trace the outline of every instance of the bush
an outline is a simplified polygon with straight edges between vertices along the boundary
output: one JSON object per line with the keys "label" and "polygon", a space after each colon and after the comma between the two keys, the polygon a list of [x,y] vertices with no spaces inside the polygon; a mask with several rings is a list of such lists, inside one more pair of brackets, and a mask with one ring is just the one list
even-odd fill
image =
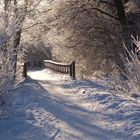
{"label": "bush", "polygon": [[[127,46],[124,45],[124,51],[125,51],[124,55],[120,55],[124,63],[125,68],[125,72],[122,70],[117,66],[115,67],[117,68],[116,71],[122,74],[120,75],[122,76],[118,76],[118,73],[112,73],[111,76],[110,80],[113,86],[114,86],[115,92],[116,90],[118,94],[119,93],[126,95],[129,95],[135,98],[139,96],[140,96],[140,66],[139,53],[138,55],[140,48],[140,40],[136,40],[133,36],[131,45],[132,44],[131,48],[133,48],[131,52],[129,50],[128,52]],[[135,45],[135,49],[134,47]]]}

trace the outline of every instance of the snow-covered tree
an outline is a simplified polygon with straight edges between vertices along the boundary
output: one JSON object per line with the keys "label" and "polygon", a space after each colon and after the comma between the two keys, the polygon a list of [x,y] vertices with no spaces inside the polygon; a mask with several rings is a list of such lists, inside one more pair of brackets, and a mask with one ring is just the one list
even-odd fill
{"label": "snow-covered tree", "polygon": [[23,30],[23,24],[27,15],[28,14],[37,7],[37,6],[40,2],[39,0],[35,1],[36,2],[29,0],[0,0],[1,5],[0,8],[0,22],[1,20],[0,27],[0,81],[1,79],[0,88],[0,94],[3,94],[9,85],[10,84],[15,80],[17,67],[17,59],[21,57],[22,53],[19,53],[22,49],[20,45],[21,38],[21,34]]}

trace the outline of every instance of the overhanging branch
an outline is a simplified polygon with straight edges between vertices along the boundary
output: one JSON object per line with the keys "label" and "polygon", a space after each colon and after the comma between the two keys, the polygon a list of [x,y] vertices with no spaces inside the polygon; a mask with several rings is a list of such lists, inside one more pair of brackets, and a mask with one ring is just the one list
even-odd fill
{"label": "overhanging branch", "polygon": [[85,10],[93,10],[91,9],[96,10],[99,12],[108,16],[117,20],[119,19],[119,18],[108,13],[98,8],[93,8],[95,7],[88,9]]}
{"label": "overhanging branch", "polygon": [[91,8],[80,10],[76,13],[77,14],[70,18],[72,19],[76,18],[80,13],[85,12],[89,12],[91,10],[95,10],[103,14],[115,19],[115,20],[119,20],[119,18],[108,13],[98,8],[93,7]]}

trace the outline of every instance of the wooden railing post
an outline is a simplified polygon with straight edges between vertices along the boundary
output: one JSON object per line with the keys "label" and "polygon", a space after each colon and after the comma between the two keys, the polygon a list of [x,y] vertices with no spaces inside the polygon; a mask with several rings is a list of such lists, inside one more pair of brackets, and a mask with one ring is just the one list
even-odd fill
{"label": "wooden railing post", "polygon": [[27,78],[27,63],[25,62],[23,66],[23,77]]}
{"label": "wooden railing post", "polygon": [[72,62],[73,74],[73,79],[77,78],[75,76],[75,61]]}
{"label": "wooden railing post", "polygon": [[73,61],[70,65],[70,75],[74,80],[75,78],[75,61]]}

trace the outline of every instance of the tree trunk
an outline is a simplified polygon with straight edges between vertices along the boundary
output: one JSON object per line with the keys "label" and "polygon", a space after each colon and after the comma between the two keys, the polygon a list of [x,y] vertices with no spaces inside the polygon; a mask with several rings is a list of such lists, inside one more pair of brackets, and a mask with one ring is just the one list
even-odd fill
{"label": "tree trunk", "polygon": [[114,3],[116,7],[119,21],[122,29],[122,33],[123,35],[124,41],[129,52],[132,50],[131,45],[131,33],[129,32],[129,28],[127,23],[127,19],[125,10],[124,5],[122,1],[123,0],[114,0]]}
{"label": "tree trunk", "polygon": [[14,53],[13,60],[12,59],[13,62],[14,76],[14,80],[16,77],[16,71],[17,63],[18,49],[20,44],[21,30],[20,28],[19,30],[18,30],[14,33],[13,42],[13,46],[14,50],[13,55]]}
{"label": "tree trunk", "polygon": [[124,26],[123,27],[127,25],[127,21],[125,11],[124,6],[122,2],[122,0],[114,0],[115,5],[117,9],[117,12],[120,24],[122,25],[120,26]]}

